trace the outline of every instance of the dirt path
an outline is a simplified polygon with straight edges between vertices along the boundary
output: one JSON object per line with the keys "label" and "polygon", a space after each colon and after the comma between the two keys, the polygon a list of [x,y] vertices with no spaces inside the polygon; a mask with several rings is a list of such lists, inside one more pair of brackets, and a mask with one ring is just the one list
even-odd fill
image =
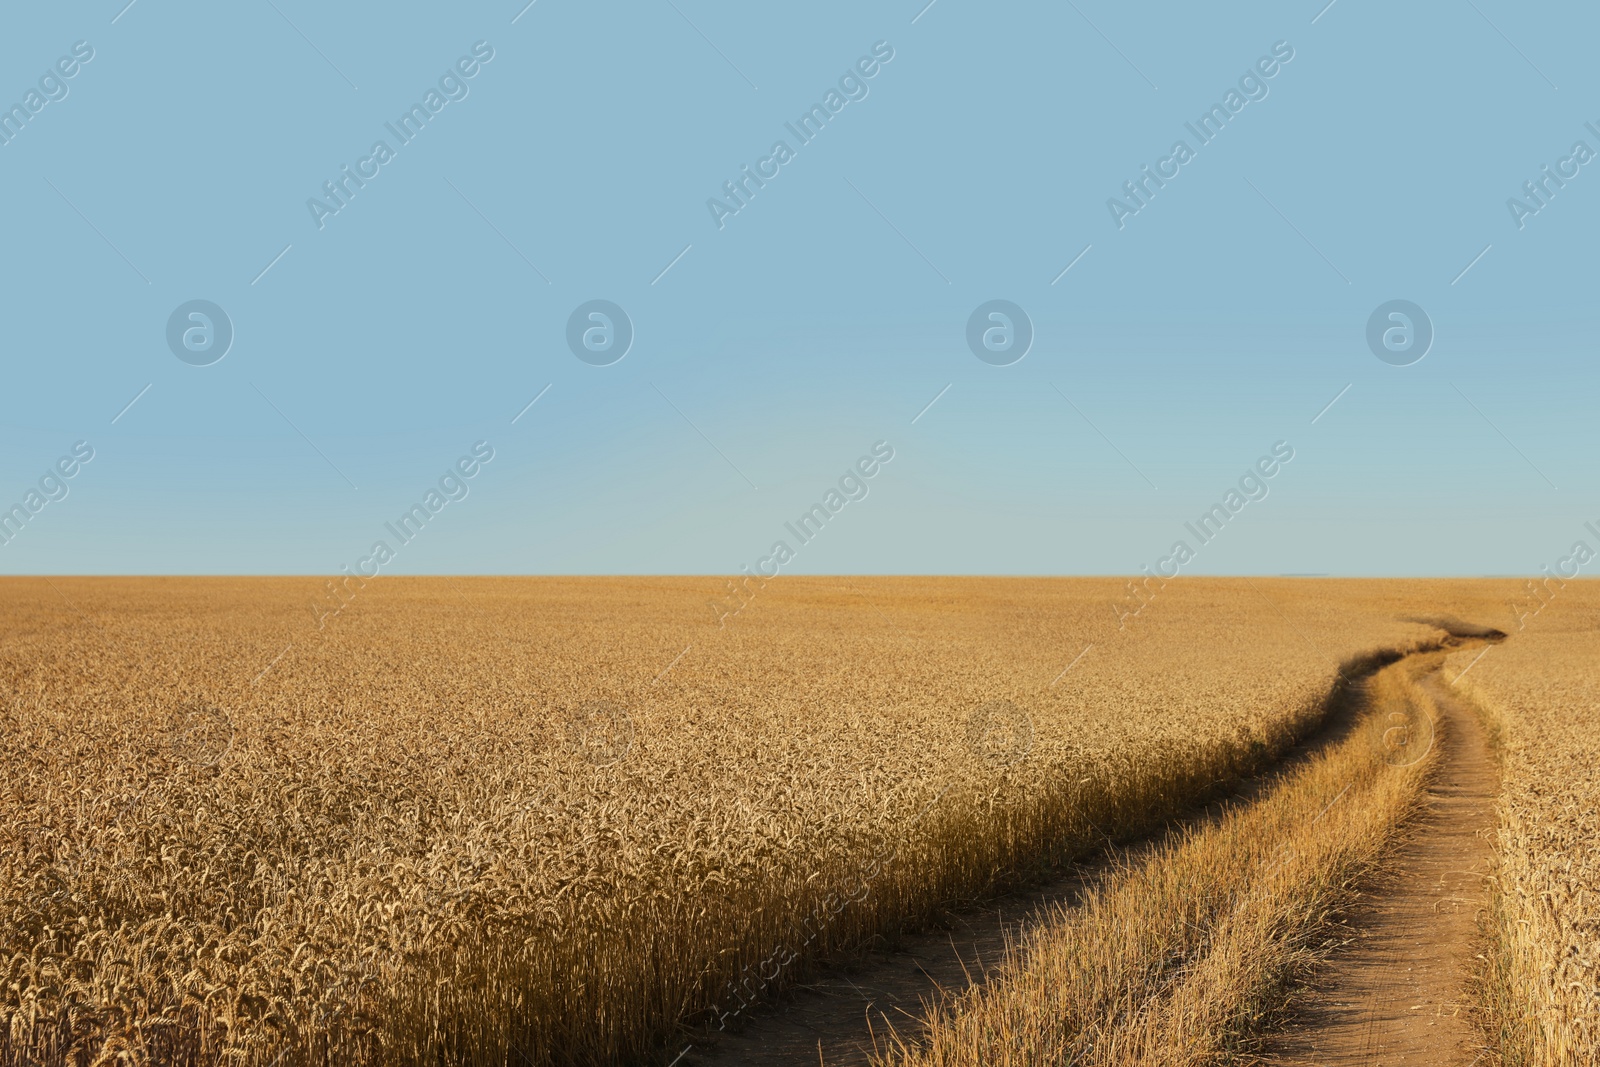
{"label": "dirt path", "polygon": [[[1429,1067],[1466,1067],[1477,1062],[1475,1036],[1467,1011],[1466,976],[1476,950],[1476,915],[1482,899],[1497,778],[1478,720],[1435,672],[1422,681],[1440,708],[1439,767],[1424,800],[1427,809],[1413,824],[1384,881],[1346,919],[1354,939],[1325,965],[1303,1011],[1272,1039],[1262,1064],[1274,1067],[1425,1065]],[[1002,957],[1006,942],[1037,922],[1051,903],[1076,903],[1112,865],[1103,860],[1082,866],[1046,886],[991,901],[986,910],[962,914],[946,930],[906,936],[894,951],[872,951],[853,964],[832,967],[750,1016],[742,1032],[720,1034],[687,1048],[672,1067],[779,1067],[783,1065],[862,1067],[891,1025],[908,1038],[921,1026],[925,1002],[984,981]],[[1277,768],[1279,774],[1344,734],[1354,716],[1343,712]],[[1119,864],[1138,863],[1139,853],[1161,839],[1160,835],[1115,851]],[[1271,775],[1247,784],[1243,799],[1269,786]]]}
{"label": "dirt path", "polygon": [[1484,902],[1497,774],[1476,716],[1435,671],[1421,682],[1441,709],[1440,765],[1425,797],[1426,809],[1413,826],[1382,883],[1346,918],[1354,940],[1329,960],[1315,984],[1307,1006],[1272,1042],[1262,1063],[1274,1067],[1370,1067],[1396,1065],[1424,1067],[1468,1067],[1481,1061],[1481,1045],[1470,1016],[1468,984],[1477,947],[1477,913]]}

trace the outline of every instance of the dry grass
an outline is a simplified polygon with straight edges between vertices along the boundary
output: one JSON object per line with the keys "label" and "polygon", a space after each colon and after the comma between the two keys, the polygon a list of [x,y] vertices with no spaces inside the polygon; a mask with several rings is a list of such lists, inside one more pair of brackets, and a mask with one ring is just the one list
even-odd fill
{"label": "dry grass", "polygon": [[[1600,798],[1600,590],[1588,582],[1572,582],[1520,633],[1475,664],[1461,682],[1488,714],[1502,760],[1503,792],[1499,809],[1498,868],[1489,920],[1494,952],[1485,988],[1491,1026],[1505,1063],[1514,1067],[1576,1067],[1600,1063]],[[1447,671],[1450,677],[1469,667],[1471,657],[1459,657]]]}
{"label": "dry grass", "polygon": [[[1431,633],[1396,619],[1401,594],[1359,583],[1319,585],[1316,599],[1295,596],[1304,583],[1175,581],[1122,633],[1115,627],[1122,582],[967,579],[774,582],[720,630],[703,605],[719,584],[708,580],[383,580],[372,583],[313,641],[314,580],[9,580],[0,586],[9,628],[0,663],[6,719],[0,756],[1,1060],[49,1063],[602,1063],[670,1057],[684,1027],[726,1021],[818,958],[884,936],[1114,838],[1145,830],[1261,767],[1318,720],[1337,658]],[[1230,897],[1219,887],[1204,906],[1212,920]],[[1316,850],[1284,867],[1322,870]],[[1246,908],[1230,924],[1270,922]]]}
{"label": "dry grass", "polygon": [[926,1035],[898,1047],[883,1062],[901,1067],[1038,1067],[1047,1063],[1195,1067],[1219,1063],[1248,1046],[1305,970],[1332,914],[1350,900],[1416,802],[1433,754],[1414,762],[1391,744],[1397,713],[1410,725],[1437,719],[1431,703],[1413,679],[1436,655],[1418,657],[1381,669],[1364,688],[1361,719],[1350,735],[1296,767],[1257,802],[1237,805],[1218,818],[1180,834],[1108,878],[1079,906],[1060,908],[1017,947],[994,981],[938,1008]]}

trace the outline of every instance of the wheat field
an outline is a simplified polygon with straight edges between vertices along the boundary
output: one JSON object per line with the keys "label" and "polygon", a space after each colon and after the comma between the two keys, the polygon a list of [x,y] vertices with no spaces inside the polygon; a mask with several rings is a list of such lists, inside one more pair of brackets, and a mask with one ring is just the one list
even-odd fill
{"label": "wheat field", "polygon": [[1512,633],[1514,638],[1474,663],[1471,656],[1457,657],[1461,683],[1486,711],[1498,739],[1503,765],[1503,792],[1499,807],[1498,866],[1490,925],[1497,951],[1486,988],[1495,1037],[1508,1067],[1576,1067],[1600,1062],[1600,801],[1600,590],[1592,581],[1543,584],[1546,606]]}
{"label": "wheat field", "polygon": [[1447,602],[1467,614],[1494,598],[1445,583],[1322,582],[1190,579],[1132,591],[1122,580],[790,577],[747,593],[743,610],[719,622],[706,600],[726,594],[715,579],[387,579],[329,590],[316,579],[48,579],[0,582],[9,628],[0,663],[4,700],[0,866],[5,968],[0,1062],[56,1064],[667,1063],[686,1036],[737,1025],[810,966],[1168,821],[1263,769],[1322,721],[1346,668],[1377,650],[1417,650],[1441,635],[1415,611]]}

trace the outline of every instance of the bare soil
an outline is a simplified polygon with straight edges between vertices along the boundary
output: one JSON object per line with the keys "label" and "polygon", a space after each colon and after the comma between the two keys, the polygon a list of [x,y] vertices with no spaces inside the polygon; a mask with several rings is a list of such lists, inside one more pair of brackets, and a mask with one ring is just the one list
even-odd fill
{"label": "bare soil", "polygon": [[1007,938],[1019,938],[1022,931],[1042,919],[1051,903],[1074,903],[1086,887],[1086,877],[1074,875],[1026,894],[1014,894],[991,901],[985,910],[965,913],[950,920],[946,930],[902,936],[901,944],[892,951],[874,951],[854,963],[831,968],[811,982],[794,987],[769,1008],[756,1014],[742,1032],[720,1034],[711,1048],[696,1047],[683,1057],[678,1067],[770,1067],[824,1064],[828,1067],[858,1067],[868,1064],[875,1034],[880,1043],[891,1027],[903,1034],[914,1034],[922,1024],[925,1003],[985,980],[1002,959]]}

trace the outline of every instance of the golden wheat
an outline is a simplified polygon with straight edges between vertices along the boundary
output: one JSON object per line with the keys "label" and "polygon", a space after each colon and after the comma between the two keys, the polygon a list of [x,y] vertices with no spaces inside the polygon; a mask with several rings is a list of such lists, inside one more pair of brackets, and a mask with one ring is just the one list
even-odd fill
{"label": "golden wheat", "polygon": [[44,1063],[609,1063],[661,1056],[688,1027],[729,1025],[807,965],[1119,837],[1146,830],[1265,764],[1317,721],[1339,662],[1361,650],[1416,641],[1434,631],[1395,618],[1404,594],[1331,582],[1308,601],[1294,583],[1173,581],[1119,629],[1116,580],[788,579],[772,582],[720,628],[703,605],[717,584],[705,579],[384,579],[342,591],[346,606],[314,629],[314,580],[8,580],[0,587],[10,628],[0,664],[5,710],[0,865],[4,979],[0,1059]]}
{"label": "golden wheat", "polygon": [[1488,713],[1502,759],[1503,791],[1499,808],[1498,865],[1489,924],[1495,951],[1486,987],[1491,1018],[1504,1060],[1514,1067],[1576,1067],[1600,1063],[1600,927],[1595,918],[1600,901],[1600,720],[1600,588],[1590,582],[1568,582],[1564,588],[1548,587],[1549,607],[1475,664],[1470,656],[1458,656],[1451,672]]}

